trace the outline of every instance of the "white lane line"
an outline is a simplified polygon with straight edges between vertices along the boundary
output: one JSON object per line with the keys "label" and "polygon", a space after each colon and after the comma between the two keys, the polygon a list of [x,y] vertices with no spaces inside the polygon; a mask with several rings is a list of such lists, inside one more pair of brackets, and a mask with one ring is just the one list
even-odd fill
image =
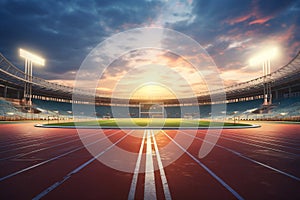
{"label": "white lane line", "polygon": [[[24,144],[32,142],[40,141],[44,139],[40,138],[36,139],[28,139],[27,137],[26,141],[23,141],[23,140],[19,142],[18,141],[7,143],[9,144],[1,145],[0,143],[0,148],[8,147],[13,146],[19,145],[20,144]],[[75,134],[74,136],[76,136]]]}
{"label": "white lane line", "polygon": [[[0,182],[5,180],[22,173],[38,167],[60,158],[75,152],[79,150],[83,149],[94,144],[103,140],[107,138],[105,137],[103,138],[102,138],[86,145],[85,146],[81,146],[74,149],[65,153],[59,155],[51,158],[49,159],[34,165],[28,167],[21,170],[17,171],[5,176],[0,178]],[[117,134],[117,133],[121,131],[122,130],[120,130],[109,136],[107,137],[110,137]]]}
{"label": "white lane line", "polygon": [[[293,142],[282,140],[279,136],[277,139],[265,137],[251,135],[245,134],[240,134],[229,132],[230,133],[225,133],[226,135],[231,136],[245,138],[253,139],[258,140],[256,139],[263,140],[264,140],[277,143],[282,143],[294,146],[300,146],[300,142],[297,142],[293,141]],[[242,136],[244,137],[241,137]]]}
{"label": "white lane line", "polygon": [[135,193],[137,185],[137,181],[140,167],[142,155],[143,153],[143,149],[145,141],[146,134],[146,130],[144,130],[144,134],[142,140],[142,141],[139,152],[138,157],[137,159],[135,168],[134,173],[131,184],[130,191],[128,196],[128,200],[133,200],[135,196]]}
{"label": "white lane line", "polygon": [[[220,134],[219,138],[223,138],[222,139],[231,141],[239,143],[246,144],[252,146],[259,147],[261,148],[270,150],[282,153],[284,153],[298,157],[300,156],[300,154],[297,154],[290,152],[282,150],[269,147],[260,145],[258,144],[251,143],[239,140],[237,140],[230,138],[225,137],[221,135]],[[211,134],[212,137],[218,137],[216,136]],[[207,133],[198,132],[198,133],[205,134]]]}
{"label": "white lane line", "polygon": [[213,172],[195,157],[180,145],[172,138],[162,130],[163,133],[175,144],[184,152],[190,157],[205,170],[214,178],[230,192],[238,199],[241,200],[244,198],[242,197],[233,189],[226,183]]}
{"label": "white lane line", "polygon": [[262,138],[276,139],[292,142],[297,142],[295,143],[299,144],[300,140],[296,139],[282,137],[278,136],[264,135],[259,134],[258,136],[257,134],[257,137]]}
{"label": "white lane line", "polygon": [[165,197],[166,200],[170,200],[172,199],[171,196],[167,180],[164,170],[164,168],[161,160],[160,153],[159,154],[157,143],[155,137],[154,132],[155,131],[151,130],[153,142],[154,142],[154,146],[157,159],[159,169],[162,183],[164,193]]}
{"label": "white lane line", "polygon": [[[55,138],[63,138],[67,136],[59,136],[61,137],[55,136],[47,136],[45,137],[41,137],[34,139],[26,137],[27,138],[19,139],[14,140],[16,141],[11,140],[8,144],[8,142],[0,144],[0,148],[8,147],[11,146],[15,146],[21,144],[26,144],[32,142],[47,140]],[[74,137],[75,137],[78,135],[76,134],[71,135]],[[68,135],[67,137],[69,137]]]}
{"label": "white lane line", "polygon": [[10,156],[9,157],[1,158],[0,161],[4,161],[9,159],[20,158],[25,156],[28,155],[42,151],[50,149],[61,146],[67,144],[87,138],[97,135],[99,133],[95,133],[95,134],[88,135],[84,137],[79,137],[81,138],[71,140],[66,142],[61,143],[51,146],[38,149],[28,152]]}
{"label": "white lane line", "polygon": [[146,164],[145,176],[144,195],[144,200],[152,200],[157,199],[156,195],[155,180],[154,170],[153,163],[151,137],[150,131],[149,130],[145,130],[147,131],[147,139]]}
{"label": "white lane line", "polygon": [[11,149],[5,150],[0,152],[0,154],[9,152],[18,150],[27,148],[32,147],[41,146],[39,145],[44,144],[58,141],[66,139],[73,137],[75,136],[65,136],[67,137],[62,137],[55,139],[51,140],[47,140],[43,142],[39,143],[36,143],[25,146],[18,147]]}
{"label": "white lane line", "polygon": [[[20,137],[12,139],[11,138],[6,141],[4,141],[0,143],[0,148],[3,147],[12,146],[16,144],[21,144],[28,143],[32,141],[47,139],[49,139],[57,137],[58,136],[48,135],[46,136],[42,135],[38,135],[43,137],[38,137],[34,139],[30,138],[30,134],[27,134],[27,136]],[[73,136],[75,136],[78,134],[74,134],[73,132]]]}
{"label": "white lane line", "polygon": [[105,153],[111,149],[120,142],[132,132],[132,130],[125,135],[119,139],[114,143],[98,154],[94,157],[78,167],[69,173],[61,180],[55,183],[49,187],[33,198],[33,200],[37,200],[40,199],[59,186],[69,179],[73,175],[77,173],[84,168],[101,156]]}
{"label": "white lane line", "polygon": [[16,138],[12,139],[13,138],[8,138],[7,140],[3,141],[0,142],[0,146],[4,145],[8,145],[13,144],[17,142],[22,142],[31,141],[31,139],[27,137],[18,137],[20,138]]}
{"label": "white lane line", "polygon": [[292,147],[284,145],[273,143],[265,141],[251,139],[249,138],[243,137],[232,135],[228,135],[226,136],[222,136],[225,138],[235,138],[244,140],[254,142],[265,144],[266,144],[274,146],[286,148],[296,150],[298,150],[299,152],[300,148]]}
{"label": "white lane line", "polygon": [[[216,144],[215,145],[215,146],[221,148],[230,152],[238,156],[239,157],[243,158],[249,161],[264,167],[277,172],[281,174],[289,177],[297,181],[300,181],[300,178],[286,172],[280,170],[271,166],[258,161],[251,158],[239,152],[233,150],[229,148]],[[214,146],[214,144],[208,141],[206,141],[198,137],[196,137],[194,138],[202,141],[206,143],[213,144]],[[190,137],[195,137],[182,131],[179,131],[182,133]]]}

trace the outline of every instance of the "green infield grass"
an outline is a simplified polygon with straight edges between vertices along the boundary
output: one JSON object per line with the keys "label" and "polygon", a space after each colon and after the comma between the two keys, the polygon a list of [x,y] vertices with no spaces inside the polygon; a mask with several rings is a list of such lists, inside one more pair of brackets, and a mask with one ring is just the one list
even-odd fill
{"label": "green infield grass", "polygon": [[225,126],[223,127],[230,126],[251,126],[251,124],[235,123],[208,121],[196,120],[192,119],[170,118],[163,119],[155,118],[122,118],[120,119],[103,119],[95,121],[87,121],[73,122],[55,123],[45,125],[48,127],[54,126],[69,127],[75,126],[78,127],[82,126],[83,127],[91,127],[98,126],[107,128],[112,127],[110,128],[126,127],[131,128],[129,127],[141,128],[145,127],[146,128],[152,128],[161,127],[166,128],[189,127],[216,127]]}

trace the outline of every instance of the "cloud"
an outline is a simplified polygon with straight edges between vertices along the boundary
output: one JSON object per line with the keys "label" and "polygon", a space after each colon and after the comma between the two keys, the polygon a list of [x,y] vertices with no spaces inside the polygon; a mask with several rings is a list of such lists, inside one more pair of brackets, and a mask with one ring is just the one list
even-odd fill
{"label": "cloud", "polygon": [[268,16],[258,19],[256,19],[250,22],[249,21],[249,25],[258,24],[263,24],[267,22],[275,16]]}
{"label": "cloud", "polygon": [[[98,44],[113,34],[133,28],[147,26],[157,26],[171,28],[188,35],[200,44],[212,57],[222,73],[226,83],[241,82],[247,78],[246,73],[250,79],[254,75],[253,69],[247,68],[249,57],[264,46],[276,44],[281,47],[282,53],[281,59],[274,62],[274,70],[287,62],[300,50],[300,2],[296,0],[229,0],[225,3],[218,1],[186,1],[182,0],[174,1],[152,0],[139,1],[133,0],[104,0],[98,1],[94,0],[88,1],[79,0],[73,1],[38,1],[30,0],[26,1],[4,0],[0,2],[0,24],[2,28],[0,40],[0,51],[17,66],[24,66],[23,60],[18,57],[17,49],[21,47],[31,50],[46,58],[46,68],[34,68],[34,73],[43,78],[59,82],[67,80],[66,84],[70,85],[76,71],[87,54]],[[136,52],[129,54],[111,65],[104,77],[105,82],[101,87],[108,89],[109,85],[123,76],[136,64],[147,64],[149,53]],[[156,64],[170,64],[175,69],[182,72],[186,76],[191,76],[192,69],[183,66],[183,61],[164,52],[160,54],[152,54],[152,58],[156,58]],[[183,44],[179,42],[173,45],[166,42],[166,46],[177,48],[182,48]],[[195,60],[202,56],[186,55],[185,56]],[[229,74],[236,74],[232,79]],[[151,40],[151,36],[144,41]]]}
{"label": "cloud", "polygon": [[6,27],[1,32],[0,42],[1,52],[18,65],[22,65],[22,61],[15,55],[18,48],[21,47],[33,50],[44,56],[47,60],[47,67],[45,71],[59,73],[78,69],[82,61],[92,47],[96,46],[100,42],[110,35],[118,31],[122,31],[125,23],[133,23],[137,26],[141,25],[149,18],[155,16],[156,7],[161,3],[157,1],[126,1],[91,1],[87,2],[83,1],[74,1],[70,2],[62,1],[0,1],[1,8],[0,13],[1,19],[6,19],[0,21],[1,27]]}
{"label": "cloud", "polygon": [[248,20],[252,17],[252,13],[247,14],[242,16],[239,16],[235,18],[225,20],[227,21],[225,22],[231,25],[233,25],[239,23],[244,22]]}
{"label": "cloud", "polygon": [[229,44],[228,48],[226,49],[230,49],[240,47],[244,45],[246,43],[250,42],[251,40],[251,38],[248,38],[242,41],[234,41],[233,43]]}

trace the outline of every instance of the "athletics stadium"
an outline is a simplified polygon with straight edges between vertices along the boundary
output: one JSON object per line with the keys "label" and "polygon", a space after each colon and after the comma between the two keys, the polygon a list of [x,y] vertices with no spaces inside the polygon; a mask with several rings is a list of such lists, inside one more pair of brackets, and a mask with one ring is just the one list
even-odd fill
{"label": "athletics stadium", "polygon": [[[197,95],[197,105],[191,105],[191,99],[131,99],[128,105],[128,99],[113,99],[103,96],[96,96],[96,113],[84,113],[87,103],[77,102],[81,109],[80,116],[74,117],[72,111],[72,100],[73,88],[53,83],[35,76],[29,76],[1,54],[1,136],[1,197],[30,198],[36,197],[57,198],[95,197],[100,198],[142,198],[149,194],[148,198],[174,199],[186,197],[195,198],[265,198],[272,196],[283,198],[287,195],[297,196],[299,184],[299,143],[300,97],[300,53],[296,57],[276,71],[256,79],[225,88],[227,110],[214,118],[210,116],[212,104],[209,94]],[[99,161],[85,147],[98,141],[101,148],[96,151],[102,155],[114,147],[100,142],[104,139],[97,136],[97,128],[87,127],[93,124],[99,127],[98,120],[103,129],[103,136],[107,137],[112,144],[127,151],[136,153],[136,162],[130,164],[138,169],[124,172],[113,169],[110,165]],[[199,147],[209,140],[205,139],[206,129],[202,130],[200,123],[195,134],[186,123],[179,128],[166,120],[175,120],[179,118],[183,121],[217,121],[224,120],[231,128],[224,127],[218,141],[211,152],[205,158],[198,158]],[[172,151],[182,151],[182,153],[163,168],[162,164],[168,162],[168,155],[163,148],[169,143],[173,143]],[[77,118],[79,125],[83,122],[86,131],[81,134],[69,127]],[[129,112],[112,113],[112,107],[123,107],[129,107]],[[134,120],[118,128],[118,123],[111,121],[117,119],[121,121],[129,118]],[[192,136],[193,142],[187,147],[180,143],[180,139],[185,139]],[[238,124],[259,124],[259,128],[242,128]],[[32,102],[28,105],[29,97],[24,90],[25,86],[30,88]],[[273,97],[271,104],[264,104],[266,94]],[[266,84],[271,90],[269,94],[264,93]],[[89,121],[92,115],[96,115],[98,121]],[[152,168],[152,174],[142,170],[148,167]],[[46,124],[47,128],[35,127],[36,124]],[[142,137],[128,136],[128,134],[139,134],[145,135]],[[88,91],[80,91],[79,94],[88,96]],[[185,113],[181,113],[183,105]],[[181,138],[175,139],[179,133]],[[108,121],[110,126],[104,126]],[[195,112],[199,108],[200,114]]]}
{"label": "athletics stadium", "polygon": [[[220,7],[212,4],[206,5],[195,1],[146,1],[148,10],[136,3],[129,15],[135,14],[142,22],[137,29],[136,20],[120,23],[128,17],[115,14],[132,8],[115,0],[112,8],[109,3],[98,5],[96,1],[90,9],[81,4],[50,3],[45,1],[37,6],[35,1],[27,3],[2,1],[4,8],[0,15],[14,17],[8,13],[21,12],[21,19],[32,25],[31,21],[37,22],[37,28],[21,24],[15,25],[18,21],[3,20],[7,28],[3,33],[8,35],[0,37],[0,199],[7,199],[174,199],[300,199],[300,52],[296,25],[289,26],[286,16],[298,10],[297,3],[285,6],[278,2],[271,6],[273,10],[286,8],[284,14],[278,11],[264,16],[270,8],[259,1],[252,1],[250,14],[244,15],[249,9],[249,4],[242,14],[225,6],[203,20],[201,15]],[[106,15],[96,17],[100,22],[90,24],[83,19],[90,19],[99,12]],[[218,23],[213,21],[224,9],[226,13]],[[92,37],[93,30],[98,30],[101,25],[101,37]],[[213,40],[209,36],[219,32],[214,30],[223,30]],[[71,37],[83,32],[89,37]],[[30,12],[39,13],[40,18],[32,17]],[[64,40],[69,41],[70,49],[64,46]],[[83,20],[78,33],[75,27]],[[245,8],[237,1],[238,10]],[[150,18],[147,13],[155,9],[150,15],[158,18]],[[28,39],[39,30],[32,41]],[[203,27],[204,33],[194,27]],[[231,11],[237,14],[228,18]],[[38,8],[48,8],[42,12]],[[21,7],[29,12],[23,13]],[[137,12],[142,9],[141,17]],[[206,6],[212,9],[202,10]],[[81,46],[86,41],[89,45]]]}

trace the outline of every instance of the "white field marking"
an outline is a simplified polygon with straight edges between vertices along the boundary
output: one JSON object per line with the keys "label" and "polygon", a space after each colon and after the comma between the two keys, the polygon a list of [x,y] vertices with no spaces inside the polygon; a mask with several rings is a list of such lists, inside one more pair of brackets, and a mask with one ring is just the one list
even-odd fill
{"label": "white field marking", "polygon": [[147,131],[147,139],[146,164],[145,176],[144,193],[144,200],[153,200],[157,199],[156,194],[155,179],[153,163],[151,137],[150,131],[149,130],[145,130]]}
{"label": "white field marking", "polygon": [[135,168],[134,173],[131,184],[130,191],[128,196],[128,200],[133,200],[135,196],[135,193],[137,185],[137,181],[140,167],[142,155],[143,155],[143,149],[145,141],[146,134],[146,130],[144,130],[144,134],[142,140],[142,141],[139,152],[138,157],[137,159]]}
{"label": "white field marking", "polygon": [[75,136],[65,136],[67,137],[62,137],[55,139],[51,140],[47,140],[43,142],[39,143],[36,143],[25,146],[23,146],[11,149],[5,150],[0,152],[0,154],[9,152],[13,151],[27,148],[32,147],[39,146],[39,145],[53,142],[62,140],[67,139]]}
{"label": "white field marking", "polygon": [[49,149],[53,148],[67,144],[77,141],[78,141],[82,139],[91,137],[96,135],[99,133],[95,133],[95,134],[88,135],[84,137],[79,137],[81,138],[71,140],[66,142],[61,143],[51,146],[38,149],[28,152],[24,153],[22,153],[15,155],[3,158],[0,159],[0,161],[2,161],[10,159],[18,158],[35,153]]}
{"label": "white field marking", "polygon": [[152,136],[154,144],[155,151],[157,159],[159,169],[162,183],[164,193],[165,197],[166,200],[170,200],[172,199],[171,196],[167,180],[164,170],[164,167],[162,163],[160,155],[157,144],[155,137],[154,132],[155,131],[151,130],[152,134]]}
{"label": "white field marking", "polygon": [[[23,137],[19,137],[14,139],[8,138],[7,140],[3,141],[0,142],[0,146],[5,145],[12,145],[17,142],[19,143],[20,142],[26,142],[31,141],[31,139],[27,137],[21,136]],[[42,138],[37,138],[40,139]]]}
{"label": "white field marking", "polygon": [[47,188],[32,199],[32,200],[36,200],[40,199],[56,188],[58,187],[70,178],[71,178],[71,176],[77,173],[84,168],[101,156],[105,153],[111,149],[120,142],[132,132],[133,131],[131,131],[127,133],[127,134],[123,136],[114,143],[108,147],[104,150],[102,151],[91,159],[86,162],[73,170],[67,174],[67,175],[63,177],[63,179],[55,183],[49,187]]}
{"label": "white field marking", "polygon": [[[290,152],[282,150],[269,147],[264,146],[257,144],[255,144],[239,140],[237,140],[230,138],[225,137],[221,135],[219,136],[218,137],[219,138],[221,138],[225,140],[233,141],[239,143],[246,144],[248,145],[262,148],[274,151],[284,153],[298,157],[300,156],[300,154],[297,154]],[[212,137],[216,137],[218,136],[216,136],[211,134]],[[198,133],[204,134],[206,133],[202,133],[200,132]]]}
{"label": "white field marking", "polygon": [[[23,169],[12,173],[3,177],[0,178],[0,182],[5,180],[22,173],[38,167],[48,163],[52,161],[56,160],[64,156],[68,155],[77,151],[85,148],[103,140],[107,138],[105,137],[88,144],[87,145],[78,147],[72,150],[59,155],[51,158],[42,162],[36,164]],[[110,137],[117,134],[117,133],[121,131],[120,129],[119,131],[118,131],[114,133],[107,137]]]}
{"label": "white field marking", "polygon": [[[52,137],[32,139],[28,138],[20,139],[18,141],[18,139],[14,141],[10,141],[9,143],[5,143],[5,142],[2,144],[0,144],[0,148],[8,147],[13,146],[15,146],[21,144],[25,144],[27,143],[39,141],[53,138],[56,138],[56,136]],[[72,135],[75,137],[76,137],[76,134]]]}
{"label": "white field marking", "polygon": [[184,152],[190,157],[205,170],[215,179],[230,192],[238,199],[241,200],[244,198],[242,197],[233,189],[226,183],[220,178],[212,171],[205,165],[201,162],[195,157],[180,145],[172,138],[162,130],[163,133],[175,144]]}
{"label": "white field marking", "polygon": [[249,141],[254,142],[265,144],[266,144],[279,147],[287,148],[295,150],[298,150],[299,152],[300,148],[286,146],[284,145],[273,143],[264,141],[256,140],[250,138],[237,136],[235,135],[227,135],[222,137],[227,138],[232,138],[230,137],[234,138],[241,139]]}
{"label": "white field marking", "polygon": [[[300,178],[285,172],[268,165],[253,159],[239,152],[233,150],[229,148],[216,144],[215,145],[215,146],[221,148],[230,152],[236,155],[249,161],[264,167],[277,172],[281,174],[289,177],[295,180],[300,181]],[[194,137],[194,138],[202,141],[206,143],[213,144],[213,143],[204,140],[198,137],[195,137],[182,131],[179,131],[182,133],[190,137]]]}
{"label": "white field marking", "polygon": [[[39,137],[35,139],[33,139],[27,136],[28,137],[24,136],[19,138],[13,139],[9,139],[6,141],[1,142],[0,144],[0,148],[4,147],[13,146],[19,144],[29,143],[33,141],[38,141],[47,139],[56,138],[57,138],[57,136],[49,135],[50,136],[43,137]],[[73,136],[77,136],[76,132],[75,135],[73,132]],[[38,135],[41,136],[43,135]]]}
{"label": "white field marking", "polygon": [[[12,140],[0,143],[0,148],[12,146],[15,146],[21,144],[26,144],[32,142],[47,140],[54,138],[60,138],[71,137],[72,135],[71,136],[58,136],[60,137],[51,135],[49,136],[43,137],[39,137],[35,139],[31,139],[27,137],[23,137],[20,139]],[[77,136],[76,132],[74,135],[73,133],[73,138]]]}
{"label": "white field marking", "polygon": [[5,145],[0,145],[0,148],[4,147],[13,146],[20,144],[24,144],[37,141],[50,140],[54,138],[60,139],[61,138],[68,138],[74,136],[72,137],[76,137],[77,135],[77,133],[74,134],[66,136],[60,135],[52,135],[43,137],[39,137],[35,139],[31,139],[27,137],[23,139],[18,139],[20,140],[16,139],[14,142],[13,140],[9,143]]}
{"label": "white field marking", "polygon": [[295,146],[300,146],[300,141],[298,142],[293,141],[293,142],[285,140],[285,139],[279,137],[276,139],[275,139],[276,137],[271,138],[267,137],[263,137],[251,135],[248,135],[244,134],[244,135],[233,133],[227,133],[226,135],[238,137],[239,135],[239,137],[243,136],[242,138],[246,137],[244,138],[255,139],[261,139],[273,142],[279,143],[283,143]]}
{"label": "white field marking", "polygon": [[299,143],[300,141],[300,140],[296,139],[289,138],[277,136],[277,137],[270,135],[265,135],[259,134],[261,135],[257,135],[257,137],[264,138],[277,139],[284,140],[290,142],[294,142]]}

